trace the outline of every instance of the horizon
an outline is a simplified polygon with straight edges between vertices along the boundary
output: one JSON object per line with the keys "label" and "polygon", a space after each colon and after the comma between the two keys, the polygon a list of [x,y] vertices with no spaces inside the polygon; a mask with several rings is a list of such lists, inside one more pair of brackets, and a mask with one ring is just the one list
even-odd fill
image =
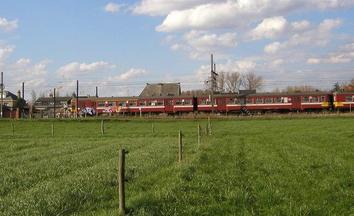
{"label": "horizon", "polygon": [[336,82],[340,83],[349,82],[354,76],[354,0],[323,1],[317,0],[281,1],[273,0],[263,1],[202,0],[185,0],[170,2],[162,0],[106,1],[75,1],[45,2],[34,0],[20,3],[8,0],[3,0],[0,9],[0,71],[4,72],[5,91],[17,92],[25,81],[25,98],[30,99],[32,89],[39,95],[43,93],[47,95],[55,88],[63,95],[75,91],[76,79],[80,82],[80,95],[95,95],[95,86],[99,88],[100,96],[130,96],[139,94],[147,83],[179,82],[183,91],[202,89],[210,73],[210,54],[214,53],[218,72],[254,72],[264,78],[263,92],[271,91],[277,88],[283,89],[289,86],[309,85],[322,90],[330,90]]}

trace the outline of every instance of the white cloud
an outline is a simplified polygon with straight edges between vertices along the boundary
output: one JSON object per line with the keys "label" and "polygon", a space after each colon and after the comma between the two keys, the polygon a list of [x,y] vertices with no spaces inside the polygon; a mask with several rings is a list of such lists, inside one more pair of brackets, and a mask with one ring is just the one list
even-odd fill
{"label": "white cloud", "polygon": [[354,43],[351,43],[341,47],[335,52],[330,53],[324,57],[316,58],[309,58],[307,61],[308,64],[344,64],[354,62]]}
{"label": "white cloud", "polygon": [[291,25],[293,30],[296,31],[303,31],[309,29],[311,25],[309,21],[305,20],[301,20],[303,21],[292,22]]}
{"label": "white cloud", "polygon": [[[18,88],[22,82],[25,82],[25,87],[37,90],[43,87],[48,81],[48,65],[51,61],[45,60],[38,62],[33,62],[27,58],[22,58],[13,63],[8,63],[4,66],[7,73],[6,75],[7,79],[7,83],[11,85],[18,85]],[[13,91],[17,91],[16,87]]]}
{"label": "white cloud", "polygon": [[281,47],[281,43],[279,42],[274,42],[265,46],[264,51],[269,54],[272,54],[278,52],[278,51]]}
{"label": "white cloud", "polygon": [[284,17],[280,16],[277,17],[267,18],[262,21],[256,28],[251,31],[251,37],[255,40],[261,39],[264,38],[271,39],[282,34],[286,29],[287,25],[287,21]]}
{"label": "white cloud", "polygon": [[14,47],[13,46],[3,45],[3,47],[0,43],[0,63],[4,61],[14,50]]}
{"label": "white cloud", "polygon": [[191,29],[207,29],[231,27],[246,26],[255,21],[261,20],[268,17],[278,16],[282,14],[288,14],[295,11],[304,10],[319,10],[350,7],[350,6],[354,5],[354,0],[298,0],[296,1],[292,0],[249,0],[226,0],[224,1],[212,2],[207,1],[206,3],[183,9],[176,8],[170,12],[162,23],[155,30],[162,32],[170,32]]}
{"label": "white cloud", "polygon": [[85,75],[93,73],[96,73],[103,70],[115,68],[116,66],[107,62],[101,61],[97,61],[99,62],[87,63],[82,63],[74,62],[67,64],[63,66],[58,69],[57,73],[64,78],[71,78],[76,76]]}
{"label": "white cloud", "polygon": [[148,72],[144,69],[132,68],[130,69],[124,73],[115,78],[116,79],[123,81],[125,81],[142,76],[147,74]]}
{"label": "white cloud", "polygon": [[171,49],[175,51],[181,50],[187,52],[191,58],[195,59],[201,57],[201,56],[205,57],[205,53],[209,53],[218,52],[221,54],[222,51],[228,48],[233,48],[237,46],[236,33],[228,33],[218,34],[210,33],[203,31],[191,31],[184,34],[182,40],[177,42],[172,41]]}
{"label": "white cloud", "polygon": [[111,2],[107,4],[106,5],[104,8],[105,11],[111,13],[115,13],[119,12],[119,11],[121,8],[123,6],[118,4]]}
{"label": "white cloud", "polygon": [[321,60],[318,58],[309,58],[307,61],[308,64],[317,64],[321,63]]}
{"label": "white cloud", "polygon": [[332,36],[332,32],[335,28],[339,27],[343,22],[339,19],[325,19],[316,28],[301,32],[293,34],[287,41],[279,42],[274,42],[265,46],[264,51],[269,54],[275,54],[281,50],[285,50],[303,45],[316,46],[324,46],[328,44]]}
{"label": "white cloud", "polygon": [[153,16],[159,16],[166,15],[171,12],[177,10],[183,10],[188,8],[192,8],[201,4],[204,4],[212,2],[220,2],[220,0],[143,0],[133,8],[133,12],[136,14],[148,15]]}
{"label": "white cloud", "polygon": [[18,28],[18,20],[14,20],[10,21],[5,18],[0,17],[0,29],[2,29],[7,32],[14,30]]}

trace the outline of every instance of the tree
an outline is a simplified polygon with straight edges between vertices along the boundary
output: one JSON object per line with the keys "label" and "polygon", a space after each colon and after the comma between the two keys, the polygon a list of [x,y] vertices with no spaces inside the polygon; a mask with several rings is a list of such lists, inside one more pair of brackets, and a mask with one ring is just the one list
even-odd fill
{"label": "tree", "polygon": [[263,79],[262,77],[257,75],[253,72],[248,72],[250,73],[246,73],[243,77],[243,83],[242,81],[243,87],[247,90],[255,90],[261,88],[261,87],[263,83]]}
{"label": "tree", "polygon": [[319,91],[319,90],[312,86],[306,85],[301,85],[299,86],[290,86],[286,87],[284,91],[283,92],[289,93],[293,93],[308,92],[312,92]]}
{"label": "tree", "polygon": [[340,84],[338,83],[340,82],[336,82],[334,85],[333,89],[331,90],[334,92],[342,92],[342,88]]}
{"label": "tree", "polygon": [[32,89],[31,92],[31,103],[34,104],[35,103],[37,99],[37,95],[35,91]]}
{"label": "tree", "polygon": [[225,90],[226,76],[227,76],[225,72],[221,72],[218,74],[217,81],[217,85],[218,91],[222,93],[226,91]]}
{"label": "tree", "polygon": [[347,92],[353,92],[354,90],[354,77],[350,82],[343,86],[343,90]]}
{"label": "tree", "polygon": [[226,91],[231,93],[235,93],[238,92],[242,84],[242,78],[240,73],[238,72],[230,72],[232,73],[228,73],[226,77]]}

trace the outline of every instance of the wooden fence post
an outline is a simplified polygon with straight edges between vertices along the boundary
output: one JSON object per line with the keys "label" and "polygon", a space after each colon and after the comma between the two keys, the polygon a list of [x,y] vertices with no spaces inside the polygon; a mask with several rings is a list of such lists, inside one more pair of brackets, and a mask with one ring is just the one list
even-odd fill
{"label": "wooden fence post", "polygon": [[126,155],[125,149],[120,149],[119,154],[119,172],[118,176],[119,192],[119,212],[121,216],[124,216],[125,214],[125,153]]}
{"label": "wooden fence post", "polygon": [[54,123],[52,123],[51,128],[51,133],[54,138]]}
{"label": "wooden fence post", "polygon": [[152,123],[152,131],[153,135],[155,131],[154,128],[154,123]]}
{"label": "wooden fence post", "polygon": [[210,119],[210,117],[208,117],[208,127],[209,135],[212,135],[212,127]]}
{"label": "wooden fence post", "polygon": [[101,134],[104,135],[105,131],[104,124],[104,120],[101,120]]}
{"label": "wooden fence post", "polygon": [[198,146],[200,146],[201,142],[201,131],[200,124],[198,124]]}
{"label": "wooden fence post", "polygon": [[12,134],[13,137],[15,132],[14,124],[15,123],[11,122]]}
{"label": "wooden fence post", "polygon": [[178,161],[181,162],[182,160],[183,148],[182,133],[180,129],[179,131],[178,141],[179,149],[179,154]]}

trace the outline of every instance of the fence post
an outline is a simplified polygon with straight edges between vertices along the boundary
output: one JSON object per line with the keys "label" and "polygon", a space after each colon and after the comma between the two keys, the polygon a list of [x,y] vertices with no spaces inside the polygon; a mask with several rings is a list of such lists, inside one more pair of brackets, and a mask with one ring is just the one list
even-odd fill
{"label": "fence post", "polygon": [[51,128],[51,133],[54,138],[54,123],[52,123]]}
{"label": "fence post", "polygon": [[13,137],[15,132],[14,124],[15,123],[11,122],[12,134]]}
{"label": "fence post", "polygon": [[208,127],[209,135],[212,135],[212,128],[211,124],[210,117],[208,117]]}
{"label": "fence post", "polygon": [[103,136],[105,132],[104,128],[105,130],[104,125],[104,120],[101,120],[101,133]]}
{"label": "fence post", "polygon": [[179,154],[178,161],[181,162],[182,160],[182,152],[183,154],[182,150],[183,151],[182,147],[183,149],[182,145],[183,145],[182,137],[182,133],[180,129],[179,131],[178,141],[179,147]]}
{"label": "fence post", "polygon": [[154,128],[154,123],[152,123],[152,131],[153,135],[155,131]]}
{"label": "fence post", "polygon": [[125,214],[125,153],[126,155],[125,149],[120,149],[119,154],[119,172],[118,176],[119,192],[119,212],[121,216],[124,216]]}
{"label": "fence post", "polygon": [[200,124],[198,124],[198,146],[200,146],[201,142],[201,131]]}

